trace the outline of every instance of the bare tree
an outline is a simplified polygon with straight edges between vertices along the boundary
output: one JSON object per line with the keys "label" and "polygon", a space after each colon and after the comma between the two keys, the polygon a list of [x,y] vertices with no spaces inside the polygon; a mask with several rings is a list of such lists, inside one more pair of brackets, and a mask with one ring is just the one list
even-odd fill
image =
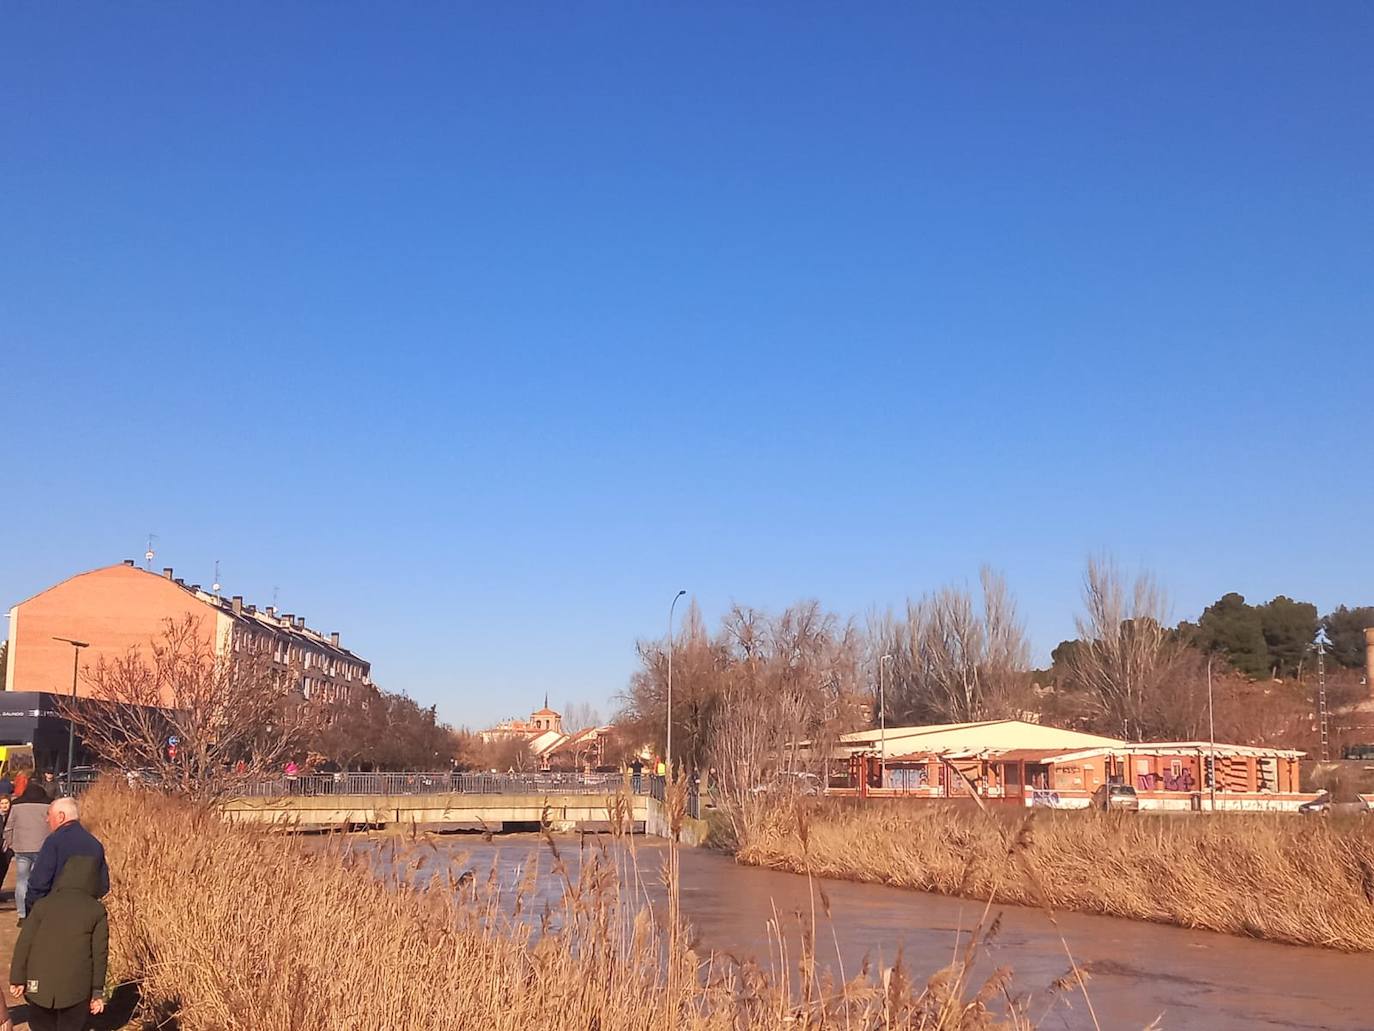
{"label": "bare tree", "polygon": [[589,702],[567,702],[562,715],[562,725],[564,732],[571,734],[602,725],[600,714],[596,707]]}
{"label": "bare tree", "polygon": [[286,759],[301,756],[319,724],[320,708],[300,696],[298,671],[274,663],[271,650],[229,640],[218,650],[196,616],[177,622],[168,619],[161,637],[151,642],[147,656],[137,647],[113,662],[102,661],[87,675],[93,698],[61,701],[60,712],[74,723],[85,744],[103,760],[125,769],[147,769],[168,788],[200,801],[228,794],[243,782],[278,773]]}
{"label": "bare tree", "polygon": [[[694,602],[688,609],[673,644],[672,710],[674,763],[690,769],[701,768],[707,755],[710,723],[723,686],[725,672],[731,660],[723,641],[711,637]],[[617,722],[626,735],[661,755],[665,750],[668,713],[667,681],[668,655],[664,640],[649,640],[637,644],[641,667],[632,677],[628,690],[621,697],[622,708]]]}
{"label": "bare tree", "polygon": [[1086,567],[1083,589],[1084,613],[1076,619],[1080,642],[1067,655],[1072,676],[1092,695],[1113,732],[1138,739],[1157,731],[1165,705],[1166,688],[1185,650],[1177,634],[1167,628],[1167,599],[1151,575],[1142,572],[1129,586],[1117,566],[1109,560],[1090,557]]}
{"label": "bare tree", "polygon": [[814,601],[791,607],[773,620],[751,608],[735,606],[725,619],[721,644],[728,659],[713,715],[708,754],[715,773],[713,785],[718,801],[741,834],[765,795],[787,789],[789,779],[779,774],[809,772],[825,779],[830,753],[838,736],[861,725],[861,642],[852,624],[841,625]]}
{"label": "bare tree", "polygon": [[870,631],[870,661],[875,684],[879,676],[887,676],[884,693],[889,717],[899,722],[964,722],[1019,715],[1027,704],[1029,648],[1013,597],[1000,574],[986,567],[980,572],[981,605],[966,588],[947,586],[908,605],[904,620],[896,620],[889,614],[876,620]]}

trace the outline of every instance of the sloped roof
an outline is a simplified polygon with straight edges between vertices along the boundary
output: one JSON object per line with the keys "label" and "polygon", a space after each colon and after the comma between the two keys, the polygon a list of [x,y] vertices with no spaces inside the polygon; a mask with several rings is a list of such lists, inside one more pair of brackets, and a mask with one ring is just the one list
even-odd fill
{"label": "sloped roof", "polygon": [[1126,744],[1117,739],[1018,720],[1002,720],[915,727],[889,728],[884,732],[876,729],[841,736],[841,747],[848,750],[863,749],[882,751],[886,756],[955,753],[971,755],[987,752],[1009,752],[1015,750],[1054,750],[1062,752],[1094,748],[1120,748]]}

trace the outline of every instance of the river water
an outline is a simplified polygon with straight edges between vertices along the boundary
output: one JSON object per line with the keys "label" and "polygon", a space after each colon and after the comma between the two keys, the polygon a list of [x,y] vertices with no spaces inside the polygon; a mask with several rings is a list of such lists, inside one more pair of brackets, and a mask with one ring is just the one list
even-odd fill
{"label": "river water", "polygon": [[[1016,994],[1031,996],[1031,1013],[1047,1028],[1093,1028],[1080,993],[1055,1002],[1048,988],[1069,970],[1064,941],[1080,967],[1089,971],[1088,991],[1102,1029],[1141,1029],[1158,1019],[1160,1028],[1202,1031],[1269,1029],[1374,1030],[1374,957],[1277,944],[1101,916],[1058,914],[1058,929],[1043,910],[997,905],[1002,928],[979,962],[982,974],[1010,965]],[[798,914],[809,923],[815,911],[820,962],[851,977],[867,957],[889,966],[901,951],[906,968],[917,982],[947,964],[983,913],[983,903],[881,886],[837,881],[823,881],[833,919],[827,920],[805,877],[738,865],[731,858],[705,850],[682,849],[680,855],[682,909],[702,949],[756,956],[767,968],[770,954],[769,922],[779,916],[796,958]],[[467,836],[437,837],[431,863],[471,868],[484,880],[492,868],[503,885],[513,887],[535,867],[535,900],[556,903],[561,894],[546,847],[534,836],[512,835],[487,842]],[[659,871],[667,846],[656,839],[639,839],[635,845],[642,892],[659,909],[666,898]],[[581,851],[576,838],[559,842],[575,877]]]}

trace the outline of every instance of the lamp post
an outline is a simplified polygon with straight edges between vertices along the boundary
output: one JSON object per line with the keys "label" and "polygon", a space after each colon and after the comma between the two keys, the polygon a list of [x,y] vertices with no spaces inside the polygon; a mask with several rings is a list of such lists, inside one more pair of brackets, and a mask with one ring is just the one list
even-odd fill
{"label": "lamp post", "polygon": [[674,626],[674,612],[677,601],[687,593],[683,588],[674,597],[671,604],[668,622],[667,667],[667,681],[665,770],[669,780],[673,777],[672,754],[672,719],[671,715],[672,695],[673,630]]}
{"label": "lamp post", "polygon": [[890,670],[890,664],[894,659],[894,655],[886,654],[880,657],[879,682],[880,740],[880,787],[885,787],[885,767],[886,759],[885,736],[885,690],[884,669]]}
{"label": "lamp post", "polygon": [[90,645],[88,643],[68,638],[55,636],[51,639],[73,645],[73,660],[72,696],[73,711],[68,714],[69,732],[67,773],[67,790],[69,795],[73,789],[72,778],[72,769],[74,762],[74,718],[77,693],[78,675],[80,651]]}

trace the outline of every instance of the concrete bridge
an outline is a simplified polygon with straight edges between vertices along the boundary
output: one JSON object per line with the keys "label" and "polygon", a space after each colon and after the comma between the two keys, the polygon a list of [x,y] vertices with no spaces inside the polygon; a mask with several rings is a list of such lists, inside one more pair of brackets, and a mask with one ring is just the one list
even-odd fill
{"label": "concrete bridge", "polygon": [[221,809],[230,821],[278,825],[286,829],[311,830],[401,827],[427,831],[473,831],[536,830],[545,825],[556,831],[609,831],[617,824],[629,832],[654,833],[667,821],[661,803],[644,794],[540,793],[471,794],[458,792],[402,795],[386,794],[333,794],[235,798],[222,803]]}

